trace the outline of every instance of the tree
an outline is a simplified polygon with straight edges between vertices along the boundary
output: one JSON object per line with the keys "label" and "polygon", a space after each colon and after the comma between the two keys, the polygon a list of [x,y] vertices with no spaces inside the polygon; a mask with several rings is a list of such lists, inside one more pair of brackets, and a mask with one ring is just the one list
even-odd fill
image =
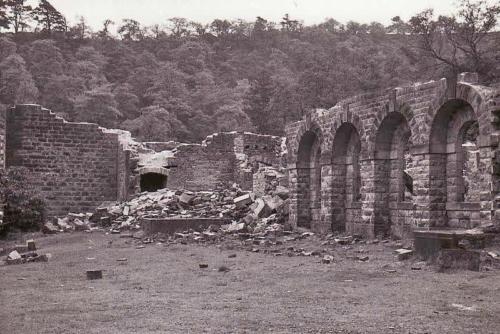
{"label": "tree", "polygon": [[82,41],[92,36],[92,32],[91,28],[87,23],[86,19],[82,16],[80,16],[77,23],[74,26],[70,27],[69,32],[70,37],[76,39],[80,41]]}
{"label": "tree", "polygon": [[112,92],[109,86],[101,86],[85,92],[81,95],[75,98],[75,106],[76,120],[81,121],[95,123],[99,124],[101,126],[111,128],[116,127],[118,121],[122,116],[118,109],[118,105]]}
{"label": "tree", "polygon": [[399,34],[406,34],[410,32],[411,28],[410,24],[409,24],[402,20],[400,16],[396,16],[391,19],[392,24],[387,27],[387,31],[392,33]]}
{"label": "tree", "polygon": [[135,20],[131,19],[124,19],[122,20],[122,24],[118,29],[118,33],[122,38],[123,39],[129,41],[137,41],[143,39],[144,35],[144,31],[143,31],[139,22]]}
{"label": "tree", "polygon": [[148,32],[148,36],[150,36],[155,39],[158,40],[161,38],[166,37],[167,35],[163,28],[159,24],[155,24],[147,28]]}
{"label": "tree", "polygon": [[46,0],[40,0],[39,4],[32,12],[33,19],[42,27],[42,31],[50,36],[51,36],[53,32],[66,32],[67,28],[66,18]]}
{"label": "tree", "polygon": [[348,21],[345,27],[345,31],[349,34],[357,35],[360,34],[366,34],[368,31],[368,25],[359,23],[354,21]]}
{"label": "tree", "polygon": [[0,28],[9,29],[10,25],[10,21],[9,17],[7,13],[7,8],[8,4],[7,0],[0,0]]}
{"label": "tree", "polygon": [[246,97],[246,103],[244,111],[248,115],[259,132],[264,133],[268,126],[268,120],[269,116],[267,113],[267,107],[272,97],[273,87],[271,77],[271,75],[268,70],[264,69],[258,72],[258,74],[255,80],[252,81],[250,89]]}
{"label": "tree", "polygon": [[135,119],[123,122],[121,127],[131,132],[133,136],[142,141],[166,141],[178,139],[176,132],[184,128],[181,122],[176,119],[176,117],[165,109],[157,105],[154,105],[141,109],[141,115]]}
{"label": "tree", "polygon": [[111,38],[110,31],[109,33],[109,28],[110,26],[115,24],[114,21],[110,20],[111,19],[107,19],[103,22],[103,26],[102,30],[98,31],[97,35],[98,37],[103,39],[107,39]]}
{"label": "tree", "polygon": [[289,16],[289,14],[285,14],[280,23],[281,27],[282,27],[282,31],[287,32],[297,32],[301,30],[301,25],[299,21],[297,20],[292,20]]}
{"label": "tree", "polygon": [[43,40],[38,40],[32,43],[28,53],[26,53],[25,58],[28,64],[29,68],[42,95],[49,94],[55,94],[58,92],[47,91],[45,87],[54,75],[55,76],[62,75],[66,64],[62,52],[56,45],[55,41],[47,39]]}
{"label": "tree", "polygon": [[5,37],[1,37],[0,40],[0,62],[2,61],[9,56],[13,54],[16,54],[17,50],[17,46],[16,43]]}
{"label": "tree", "polygon": [[210,25],[210,29],[212,33],[216,36],[220,38],[223,37],[227,37],[230,33],[232,25],[230,21],[226,20],[215,19]]}
{"label": "tree", "polygon": [[118,108],[121,114],[127,119],[134,119],[139,116],[139,104],[140,102],[138,97],[132,91],[132,87],[128,84],[122,84],[117,86],[113,89],[113,93],[118,104]]}
{"label": "tree", "polygon": [[329,18],[324,21],[324,22],[319,24],[318,27],[330,33],[338,33],[343,31],[344,29],[343,25],[339,22],[336,20],[332,18]]}
{"label": "tree", "polygon": [[12,105],[24,103],[35,103],[37,100],[38,92],[31,74],[27,71],[24,60],[18,54],[13,54],[4,59],[0,64],[0,101],[6,104]]}
{"label": "tree", "polygon": [[368,31],[372,36],[379,37],[385,35],[386,33],[387,32],[385,26],[378,22],[371,22],[369,26],[368,27]]}
{"label": "tree", "polygon": [[178,17],[174,17],[169,19],[170,25],[169,23],[169,28],[173,37],[177,38],[181,38],[189,35],[189,22],[187,19]]}
{"label": "tree", "polygon": [[196,22],[192,21],[188,24],[191,26],[192,30],[194,30],[199,37],[205,36],[209,28],[209,26],[205,24],[206,25]]}
{"label": "tree", "polygon": [[28,26],[28,22],[31,16],[32,8],[30,5],[26,5],[27,0],[7,0],[8,6],[9,6],[10,18],[15,34],[19,34],[19,31],[24,31]]}
{"label": "tree", "polygon": [[454,74],[465,71],[477,72],[487,78],[492,74],[490,70],[494,65],[496,60],[492,55],[497,54],[500,50],[498,43],[491,45],[486,40],[487,35],[495,28],[500,11],[500,5],[490,5],[484,0],[474,2],[470,0],[460,0],[457,14],[450,16],[439,16],[436,20],[432,9],[426,10],[414,16],[410,20],[412,31],[420,37],[420,49],[428,56],[436,60]]}

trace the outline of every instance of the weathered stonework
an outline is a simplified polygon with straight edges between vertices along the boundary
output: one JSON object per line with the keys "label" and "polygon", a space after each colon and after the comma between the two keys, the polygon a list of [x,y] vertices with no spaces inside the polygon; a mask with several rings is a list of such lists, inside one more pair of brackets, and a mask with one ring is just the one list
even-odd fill
{"label": "weathered stonework", "polygon": [[[373,237],[381,234],[405,237],[416,227],[444,227],[469,228],[500,217],[499,202],[495,199],[499,189],[500,159],[498,146],[500,133],[500,89],[478,85],[475,74],[461,74],[456,82],[444,79],[392,89],[380,94],[369,94],[342,101],[329,110],[318,110],[305,116],[303,120],[287,125],[287,135],[289,184],[291,188],[290,222],[292,226],[304,226],[320,232],[345,231]],[[479,125],[479,132],[473,150],[469,152],[466,135],[471,127]],[[471,163],[480,169],[474,173],[470,171]],[[472,187],[469,178],[474,178]]]}
{"label": "weathered stonework", "polygon": [[197,191],[214,189],[218,186],[223,185],[229,186],[233,183],[237,183],[244,189],[252,189],[253,175],[261,165],[279,168],[282,164],[282,138],[243,132],[228,132],[211,135],[201,144],[182,144],[177,146],[173,152],[173,156],[168,159],[168,175],[167,188],[182,188]]}
{"label": "weathered stonework", "polygon": [[6,124],[6,140],[5,159],[7,168],[25,167],[29,170],[34,187],[40,194],[46,202],[48,215],[61,215],[70,212],[83,212],[90,211],[104,201],[114,201],[125,195],[123,190],[127,181],[126,169],[127,157],[121,146],[116,133],[109,133],[95,124],[66,122],[48,110],[36,105],[20,105],[7,111]]}
{"label": "weathered stonework", "polygon": [[218,186],[238,183],[245,189],[252,189],[253,173],[263,166],[283,167],[283,138],[240,132],[221,133],[210,136],[201,144],[182,144],[175,142],[142,143],[135,141],[127,131],[101,128],[97,124],[68,122],[38,105],[19,105],[0,115],[0,169],[25,167],[29,171],[33,188],[40,194],[46,203],[48,216],[64,215],[69,212],[82,212],[91,211],[103,202],[125,200],[138,192],[166,187],[193,190],[211,190]]}

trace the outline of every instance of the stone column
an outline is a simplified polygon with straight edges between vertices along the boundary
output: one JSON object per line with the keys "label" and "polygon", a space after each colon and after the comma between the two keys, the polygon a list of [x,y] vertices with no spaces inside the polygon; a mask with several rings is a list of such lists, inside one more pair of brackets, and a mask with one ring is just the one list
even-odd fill
{"label": "stone column", "polygon": [[368,159],[360,159],[361,179],[362,179],[361,190],[361,220],[360,224],[353,224],[353,225],[348,232],[354,234],[361,234],[369,238],[374,238],[375,236],[374,230],[375,222],[375,202],[376,198],[375,187],[375,161],[372,157]]}

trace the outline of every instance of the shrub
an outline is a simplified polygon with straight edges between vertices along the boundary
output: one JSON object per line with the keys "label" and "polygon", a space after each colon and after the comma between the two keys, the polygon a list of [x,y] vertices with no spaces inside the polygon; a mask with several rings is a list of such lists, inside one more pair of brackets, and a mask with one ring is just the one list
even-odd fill
{"label": "shrub", "polygon": [[4,228],[14,228],[23,231],[29,231],[38,230],[44,222],[45,216],[45,203],[36,193],[33,188],[29,184],[29,172],[24,168],[10,169],[0,175],[0,192],[1,200],[4,204],[4,219],[3,217]]}

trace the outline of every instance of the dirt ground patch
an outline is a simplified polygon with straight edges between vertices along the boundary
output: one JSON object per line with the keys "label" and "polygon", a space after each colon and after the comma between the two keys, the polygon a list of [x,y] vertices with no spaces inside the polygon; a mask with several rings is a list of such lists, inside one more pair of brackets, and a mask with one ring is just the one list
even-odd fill
{"label": "dirt ground patch", "polygon": [[[52,253],[52,258],[46,263],[30,263],[19,265],[0,265],[0,332],[8,334],[23,333],[306,333],[498,333],[500,305],[498,298],[500,291],[499,271],[436,273],[432,267],[425,266],[420,270],[411,270],[412,261],[398,262],[388,244],[360,244],[332,249],[335,260],[332,264],[322,264],[320,257],[293,256],[253,253],[234,243],[216,245],[150,244],[140,249],[129,239],[102,233],[75,233],[36,238],[41,253]],[[103,280],[88,281],[85,276],[86,269],[104,269]],[[319,241],[312,238],[297,246],[310,249],[321,248]],[[355,259],[360,254],[370,256],[365,263]],[[199,263],[208,263],[208,268],[200,270]],[[230,271],[218,271],[221,266],[227,267]]]}

